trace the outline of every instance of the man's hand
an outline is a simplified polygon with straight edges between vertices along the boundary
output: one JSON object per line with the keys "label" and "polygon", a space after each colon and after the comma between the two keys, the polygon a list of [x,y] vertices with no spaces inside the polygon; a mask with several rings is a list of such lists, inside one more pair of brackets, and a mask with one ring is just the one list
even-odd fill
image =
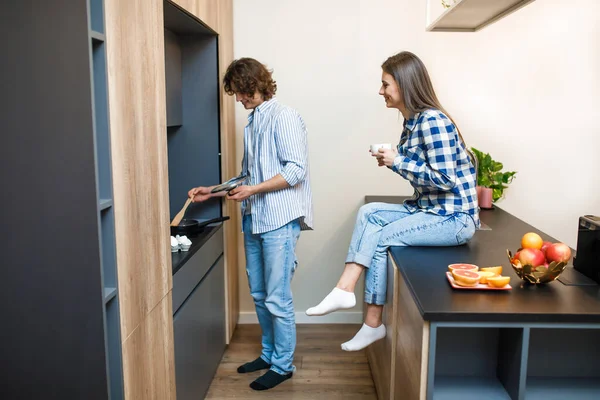
{"label": "man's hand", "polygon": [[380,148],[376,154],[372,157],[376,157],[378,162],[378,166],[386,166],[391,168],[393,164],[395,159],[398,154],[396,149],[386,149]]}
{"label": "man's hand", "polygon": [[256,193],[255,186],[242,185],[236,188],[235,188],[228,192],[228,194],[226,198],[230,200],[234,200],[240,202],[255,194]]}
{"label": "man's hand", "polygon": [[207,187],[197,187],[189,190],[188,195],[188,197],[192,198],[193,203],[194,202],[202,202],[207,200],[212,197],[210,192],[211,188]]}

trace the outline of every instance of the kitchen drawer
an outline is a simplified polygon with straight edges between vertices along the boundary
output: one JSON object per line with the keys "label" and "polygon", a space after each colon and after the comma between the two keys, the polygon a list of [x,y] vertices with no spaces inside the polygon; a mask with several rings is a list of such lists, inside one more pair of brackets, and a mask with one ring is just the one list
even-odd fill
{"label": "kitchen drawer", "polygon": [[220,362],[225,348],[225,305],[224,282],[224,260],[221,256],[218,262],[213,266],[202,281],[195,288],[174,316],[174,336],[175,358],[176,391],[178,400],[203,399],[208,389]]}
{"label": "kitchen drawer", "polygon": [[220,228],[211,238],[178,270],[173,277],[173,312],[175,313],[196,286],[202,279],[210,268],[223,253],[224,246],[223,241],[223,230]]}

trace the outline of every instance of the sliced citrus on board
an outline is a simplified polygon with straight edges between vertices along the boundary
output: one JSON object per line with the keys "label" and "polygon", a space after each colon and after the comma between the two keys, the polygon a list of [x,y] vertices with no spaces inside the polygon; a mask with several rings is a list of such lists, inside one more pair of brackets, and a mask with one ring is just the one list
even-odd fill
{"label": "sliced citrus on board", "polygon": [[468,287],[474,287],[478,285],[479,284],[478,282],[470,283],[469,283],[462,281],[455,280],[455,284],[459,286]]}
{"label": "sliced citrus on board", "polygon": [[496,275],[501,275],[502,273],[502,266],[496,266],[492,267],[484,267],[480,269],[480,271],[485,272],[492,272]]}
{"label": "sliced citrus on board", "polygon": [[510,277],[500,276],[496,276],[498,277],[493,277],[487,278],[487,282],[489,286],[495,287],[498,288],[502,288],[506,286],[510,281]]}
{"label": "sliced citrus on board", "polygon": [[455,263],[457,264],[452,264],[448,265],[448,268],[451,272],[455,270],[465,270],[476,271],[479,269],[477,265],[471,264],[459,263]]}
{"label": "sliced citrus on board", "polygon": [[456,283],[462,286],[473,286],[477,285],[480,281],[480,276],[478,272],[467,270],[456,269],[451,272]]}
{"label": "sliced citrus on board", "polygon": [[478,273],[480,276],[480,282],[478,283],[485,284],[486,284],[488,279],[497,275],[495,272],[491,271],[478,271]]}

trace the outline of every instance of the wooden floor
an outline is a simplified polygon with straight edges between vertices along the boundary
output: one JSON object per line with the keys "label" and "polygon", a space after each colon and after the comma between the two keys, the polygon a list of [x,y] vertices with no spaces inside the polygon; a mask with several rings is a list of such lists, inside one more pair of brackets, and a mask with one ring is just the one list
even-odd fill
{"label": "wooden floor", "polygon": [[236,370],[238,366],[259,356],[261,351],[260,338],[260,329],[258,325],[238,325],[231,342],[226,351],[209,389],[206,399],[319,399],[376,400],[376,393],[365,351],[355,352],[341,351],[340,344],[350,339],[359,329],[361,325],[333,324],[309,325],[297,325],[297,346],[294,364],[298,370],[291,379],[270,390],[257,392],[249,388],[249,384],[266,371],[261,371],[245,374],[238,374]]}

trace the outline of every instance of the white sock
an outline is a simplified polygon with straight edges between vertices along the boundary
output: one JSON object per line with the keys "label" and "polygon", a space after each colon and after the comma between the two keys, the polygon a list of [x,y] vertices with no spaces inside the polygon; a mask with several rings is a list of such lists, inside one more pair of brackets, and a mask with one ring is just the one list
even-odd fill
{"label": "white sock", "polygon": [[320,316],[325,315],[340,309],[346,309],[354,307],[356,303],[356,299],[354,293],[345,291],[336,287],[316,306],[306,310],[306,314],[310,316]]}
{"label": "white sock", "polygon": [[386,336],[386,329],[383,324],[376,328],[371,327],[365,324],[363,324],[361,328],[351,340],[346,342],[341,345],[341,348],[346,351],[358,351],[383,338]]}

